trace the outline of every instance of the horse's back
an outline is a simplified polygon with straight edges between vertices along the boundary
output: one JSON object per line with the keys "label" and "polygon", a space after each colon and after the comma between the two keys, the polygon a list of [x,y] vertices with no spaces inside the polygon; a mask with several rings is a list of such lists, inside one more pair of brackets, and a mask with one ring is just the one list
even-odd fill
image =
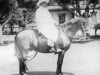
{"label": "horse's back", "polygon": [[21,38],[22,38],[26,37],[26,39],[28,35],[30,38],[34,35],[31,35],[35,33],[34,32],[33,30],[24,30],[20,32],[15,36]]}

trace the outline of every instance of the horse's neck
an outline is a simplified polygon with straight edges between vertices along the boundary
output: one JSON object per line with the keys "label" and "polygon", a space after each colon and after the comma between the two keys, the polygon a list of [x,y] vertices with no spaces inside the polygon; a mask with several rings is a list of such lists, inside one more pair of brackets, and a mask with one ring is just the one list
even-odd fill
{"label": "horse's neck", "polygon": [[75,36],[76,33],[80,30],[81,30],[79,26],[77,24],[77,28],[75,25],[73,26],[67,30],[68,34],[74,36]]}

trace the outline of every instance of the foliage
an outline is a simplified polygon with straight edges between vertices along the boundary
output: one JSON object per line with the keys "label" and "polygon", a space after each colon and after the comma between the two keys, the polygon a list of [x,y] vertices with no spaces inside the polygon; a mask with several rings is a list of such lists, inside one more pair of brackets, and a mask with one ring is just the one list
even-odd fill
{"label": "foliage", "polygon": [[7,18],[9,11],[9,5],[8,0],[0,0],[0,23],[3,23],[6,16]]}
{"label": "foliage", "polygon": [[[36,10],[36,2],[38,1],[33,2],[35,1],[29,0],[9,0],[10,1],[6,0],[0,0],[1,5],[0,18],[0,24],[5,25],[5,24],[9,25],[10,29],[11,29],[11,33],[13,33],[13,27],[15,23],[15,25],[19,25],[19,27],[21,27],[25,28],[25,25],[33,21],[34,20],[33,16],[34,18],[34,12],[32,12]],[[9,18],[12,14],[13,16],[10,18]],[[20,1],[22,2],[20,3],[19,1]],[[4,5],[5,6],[2,5],[3,3]]]}
{"label": "foliage", "polygon": [[99,4],[99,0],[88,0],[87,4]]}
{"label": "foliage", "polygon": [[[99,0],[54,0],[59,3],[58,4],[69,10],[70,10],[70,7],[69,6],[72,6],[76,11],[78,13],[78,15],[76,14],[77,16],[82,16],[83,14],[81,13],[81,9],[82,7],[81,6],[83,5],[81,4],[83,2],[84,5],[84,8],[85,8],[85,12],[88,12],[89,13],[88,11],[89,11],[89,7],[91,3],[93,7],[93,13],[97,4],[99,3]],[[75,13],[74,14],[75,14]]]}
{"label": "foliage", "polygon": [[36,7],[36,5],[37,1],[29,0],[17,0],[18,2],[19,7],[21,8],[25,7],[24,8],[30,9],[28,8],[35,9]]}

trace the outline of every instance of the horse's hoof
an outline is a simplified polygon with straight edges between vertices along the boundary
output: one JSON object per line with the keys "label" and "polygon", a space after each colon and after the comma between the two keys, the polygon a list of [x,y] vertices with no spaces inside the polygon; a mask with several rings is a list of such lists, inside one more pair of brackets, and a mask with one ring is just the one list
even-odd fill
{"label": "horse's hoof", "polygon": [[60,74],[56,74],[59,75],[64,75],[62,73],[58,73]]}
{"label": "horse's hoof", "polygon": [[56,74],[59,75],[69,75],[71,74],[67,74],[59,73],[61,74]]}
{"label": "horse's hoof", "polygon": [[63,75],[63,73],[56,73],[56,75]]}

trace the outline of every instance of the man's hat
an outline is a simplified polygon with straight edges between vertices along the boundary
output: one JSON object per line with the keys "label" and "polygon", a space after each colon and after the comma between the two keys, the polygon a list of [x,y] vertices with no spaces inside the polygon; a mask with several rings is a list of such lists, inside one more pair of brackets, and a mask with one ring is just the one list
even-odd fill
{"label": "man's hat", "polygon": [[44,2],[48,3],[50,1],[48,0],[39,0],[37,4],[38,7],[42,2]]}

